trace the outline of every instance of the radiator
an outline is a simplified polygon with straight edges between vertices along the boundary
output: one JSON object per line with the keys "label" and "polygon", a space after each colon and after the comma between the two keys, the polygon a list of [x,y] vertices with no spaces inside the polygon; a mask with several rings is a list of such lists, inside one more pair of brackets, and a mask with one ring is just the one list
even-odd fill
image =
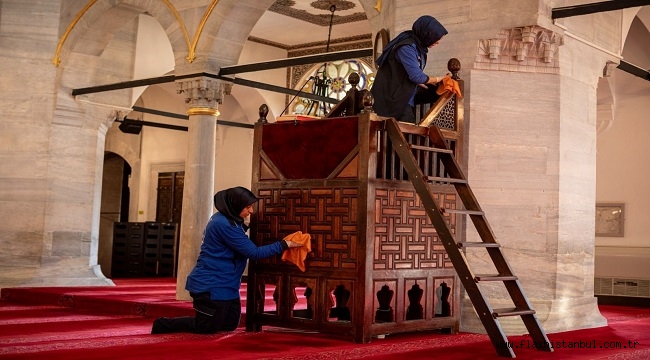
{"label": "radiator", "polygon": [[617,247],[596,247],[595,262],[594,295],[601,295],[636,297],[650,298],[650,249],[638,247],[633,248]]}
{"label": "radiator", "polygon": [[641,297],[650,298],[650,279],[629,278],[609,277],[595,277],[594,286],[594,294],[597,295],[623,296],[632,297]]}

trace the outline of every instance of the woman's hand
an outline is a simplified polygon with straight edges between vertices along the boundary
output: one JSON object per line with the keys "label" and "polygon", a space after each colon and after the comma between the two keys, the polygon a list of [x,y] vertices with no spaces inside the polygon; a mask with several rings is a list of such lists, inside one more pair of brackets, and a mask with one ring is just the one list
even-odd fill
{"label": "woman's hand", "polygon": [[447,74],[444,76],[437,77],[429,76],[427,83],[428,84],[436,84],[440,82],[447,76],[449,76],[449,74]]}
{"label": "woman's hand", "polygon": [[285,240],[289,248],[302,247],[305,245],[289,240]]}

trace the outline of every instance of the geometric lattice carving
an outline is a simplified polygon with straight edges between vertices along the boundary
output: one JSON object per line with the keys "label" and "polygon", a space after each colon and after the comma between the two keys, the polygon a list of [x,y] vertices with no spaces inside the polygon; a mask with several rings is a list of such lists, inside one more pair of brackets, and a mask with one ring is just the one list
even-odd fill
{"label": "geometric lattice carving", "polygon": [[[375,193],[375,252],[373,256],[373,270],[380,270],[423,269],[432,268],[453,268],[445,250],[437,235],[435,228],[428,217],[419,197],[414,190],[393,189],[377,189]],[[446,208],[455,208],[457,195],[453,193],[437,193],[435,198],[439,206]],[[453,235],[456,227],[456,214],[445,213],[445,217]]]}
{"label": "geometric lattice carving", "polygon": [[[311,234],[312,240],[312,251],[308,256],[308,268],[343,269],[356,269],[358,227],[357,223],[358,205],[358,188],[307,188],[305,189],[260,189],[258,196],[260,200],[258,204],[257,227],[257,243],[266,244],[281,239],[287,235],[296,231],[300,231]],[[276,256],[262,261],[268,263],[277,263]]]}
{"label": "geometric lattice carving", "polygon": [[439,114],[435,118],[432,124],[442,129],[456,130],[456,118],[455,111],[456,97],[454,94],[449,101],[445,105]]}

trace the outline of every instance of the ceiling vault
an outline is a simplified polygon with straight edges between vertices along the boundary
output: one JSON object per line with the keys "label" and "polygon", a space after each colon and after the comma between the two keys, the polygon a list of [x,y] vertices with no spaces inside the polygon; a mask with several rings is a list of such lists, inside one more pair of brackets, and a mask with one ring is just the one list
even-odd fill
{"label": "ceiling vault", "polygon": [[[607,1],[577,5],[554,8],[552,10],[552,19],[557,19],[570,17],[624,9],[634,7],[650,5],[650,0],[610,0],[612,1]],[[644,79],[650,81],[650,71],[623,60],[621,60],[617,68],[621,70]]]}

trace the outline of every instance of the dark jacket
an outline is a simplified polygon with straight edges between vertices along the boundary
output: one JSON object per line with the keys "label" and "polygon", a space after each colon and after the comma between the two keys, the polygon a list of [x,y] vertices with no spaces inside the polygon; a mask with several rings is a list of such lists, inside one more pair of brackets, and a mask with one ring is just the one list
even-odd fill
{"label": "dark jacket", "polygon": [[[413,44],[413,39],[406,38],[394,46],[376,74],[374,83],[371,89],[374,99],[374,111],[380,116],[399,118],[403,113],[418,84],[411,81],[405,68],[399,61],[395,55],[397,49],[402,46]],[[419,58],[426,63],[426,54],[419,53]]]}
{"label": "dark jacket", "polygon": [[374,98],[374,111],[381,116],[399,118],[404,112],[410,99],[414,94],[418,84],[411,81],[405,68],[396,56],[396,49],[406,45],[415,45],[420,63],[420,70],[424,69],[426,64],[428,48],[447,34],[446,29],[434,18],[430,16],[422,16],[414,23],[411,31],[405,31],[386,45],[381,56],[377,60],[378,68],[371,91]]}

